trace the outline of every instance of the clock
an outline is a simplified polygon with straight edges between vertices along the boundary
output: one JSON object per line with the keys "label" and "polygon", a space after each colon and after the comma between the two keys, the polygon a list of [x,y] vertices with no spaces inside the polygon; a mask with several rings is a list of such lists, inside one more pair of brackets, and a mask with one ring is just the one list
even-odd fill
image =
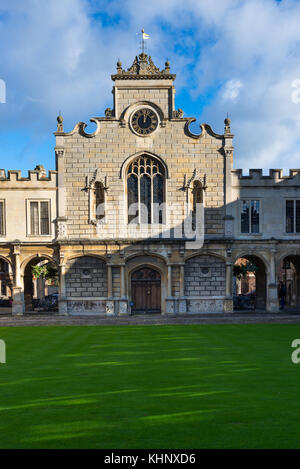
{"label": "clock", "polygon": [[131,126],[134,132],[142,136],[146,136],[152,133],[157,128],[158,124],[158,118],[156,113],[151,109],[147,108],[143,108],[138,110],[132,115],[131,122]]}

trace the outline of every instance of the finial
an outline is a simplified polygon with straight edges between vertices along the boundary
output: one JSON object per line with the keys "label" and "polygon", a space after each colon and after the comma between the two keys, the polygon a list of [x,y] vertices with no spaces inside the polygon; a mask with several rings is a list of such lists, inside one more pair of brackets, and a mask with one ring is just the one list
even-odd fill
{"label": "finial", "polygon": [[33,169],[38,172],[40,178],[45,178],[47,175],[46,170],[43,165],[38,165]]}
{"label": "finial", "polygon": [[120,57],[117,62],[117,72],[118,74],[122,73],[122,64],[120,60]]}
{"label": "finial", "polygon": [[168,59],[167,59],[165,63],[165,71],[168,72],[170,71],[170,63]]}
{"label": "finial", "polygon": [[57,127],[57,131],[59,132],[63,132],[63,118],[61,114],[61,111],[59,111],[59,114],[57,118],[57,123],[58,123]]}
{"label": "finial", "polygon": [[224,121],[225,127],[225,134],[229,134],[231,133],[230,124],[231,126],[231,121],[228,115],[228,114],[227,112],[227,116]]}

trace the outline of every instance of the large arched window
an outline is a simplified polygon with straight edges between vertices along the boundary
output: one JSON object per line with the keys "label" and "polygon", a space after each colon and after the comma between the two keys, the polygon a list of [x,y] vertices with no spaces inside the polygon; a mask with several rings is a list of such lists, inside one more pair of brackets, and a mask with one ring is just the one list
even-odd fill
{"label": "large arched window", "polygon": [[127,173],[127,187],[128,209],[128,223],[153,224],[165,224],[165,173],[163,165],[157,160],[146,155],[139,157],[129,165]]}

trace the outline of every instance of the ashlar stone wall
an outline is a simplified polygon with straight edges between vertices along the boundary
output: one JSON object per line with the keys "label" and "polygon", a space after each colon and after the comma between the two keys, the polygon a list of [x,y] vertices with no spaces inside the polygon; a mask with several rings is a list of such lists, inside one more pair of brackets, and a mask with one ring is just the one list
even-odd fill
{"label": "ashlar stone wall", "polygon": [[[100,123],[100,132],[91,139],[76,133],[59,137],[61,146],[66,151],[63,158],[64,168],[64,181],[65,209],[64,214],[67,218],[67,235],[69,239],[87,238],[110,239],[129,237],[127,229],[127,209],[126,178],[120,178],[120,171],[123,164],[126,159],[140,152],[149,155],[156,155],[164,161],[169,173],[169,177],[166,181],[166,200],[169,208],[167,229],[181,225],[185,217],[186,203],[186,193],[182,189],[184,185],[184,178],[191,179],[195,167],[199,169],[201,174],[206,174],[207,180],[207,188],[205,194],[205,206],[206,234],[219,237],[224,236],[224,157],[219,151],[223,141],[212,136],[207,135],[203,138],[196,140],[185,134],[185,127],[186,121],[179,119],[168,121],[165,127],[159,127],[151,137],[139,137],[132,132],[128,125],[121,127],[119,120],[105,120]],[[94,225],[89,224],[89,198],[88,193],[85,189],[87,177],[91,179],[97,168],[102,178],[107,177],[106,204],[106,218],[97,229]],[[141,234],[142,237],[149,238],[149,233]],[[162,232],[167,230],[163,227]]]}
{"label": "ashlar stone wall", "polygon": [[225,274],[225,262],[221,259],[211,256],[197,256],[186,261],[185,268],[185,295],[193,297],[212,296],[225,296],[225,281],[226,283]]}
{"label": "ashlar stone wall", "polygon": [[98,297],[107,297],[107,268],[105,262],[95,257],[89,256],[84,256],[79,258],[73,259],[68,262],[66,272],[66,293],[67,297],[77,298]]}

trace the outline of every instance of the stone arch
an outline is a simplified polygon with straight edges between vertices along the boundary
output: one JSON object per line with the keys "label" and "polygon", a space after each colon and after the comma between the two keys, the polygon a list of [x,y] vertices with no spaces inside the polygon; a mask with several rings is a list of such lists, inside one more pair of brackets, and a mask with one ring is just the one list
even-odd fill
{"label": "stone arch", "polygon": [[159,273],[160,277],[160,292],[161,296],[160,300],[160,312],[163,313],[165,312],[165,302],[167,294],[167,270],[166,261],[164,257],[160,255],[154,254],[150,255],[140,254],[137,253],[126,259],[127,283],[127,288],[129,301],[132,301],[132,275],[141,269],[151,269]]}
{"label": "stone arch", "polygon": [[34,279],[32,273],[32,267],[39,264],[45,263],[45,261],[49,262],[57,267],[57,262],[50,254],[34,254],[26,258],[21,264],[21,276],[23,277],[24,293],[24,297],[25,311],[30,311],[42,304],[49,295],[57,294],[58,289],[56,285],[50,285],[42,278]]}
{"label": "stone arch", "polygon": [[53,257],[49,254],[41,253],[37,253],[32,255],[31,255],[23,260],[21,263],[21,275],[24,275],[25,270],[27,266],[30,262],[34,260],[38,261],[47,260],[56,264],[58,264],[57,263],[54,257]]}
{"label": "stone arch", "polygon": [[226,257],[221,254],[217,253],[213,251],[205,251],[204,253],[202,249],[201,251],[197,251],[193,253],[188,255],[184,257],[185,262],[190,259],[194,257],[207,256],[209,256],[214,257],[223,261],[226,262]]}
{"label": "stone arch", "polygon": [[66,264],[70,261],[75,259],[79,259],[79,258],[88,256],[90,257],[94,257],[101,260],[106,263],[107,261],[107,260],[104,255],[102,255],[92,252],[87,251],[83,254],[76,254],[68,256],[66,256],[64,260]]}
{"label": "stone arch", "polygon": [[148,251],[144,253],[137,253],[137,252],[129,254],[125,257],[125,262],[127,262],[135,258],[141,257],[141,256],[150,258],[152,258],[150,257],[159,259],[164,263],[165,263],[167,259],[166,258],[164,255],[154,252],[150,251]]}
{"label": "stone arch", "polygon": [[234,264],[240,258],[245,258],[249,257],[254,256],[260,260],[264,265],[266,273],[269,273],[269,262],[265,255],[260,252],[255,252],[255,254],[253,253],[245,250],[245,251],[238,252],[234,257]]}
{"label": "stone arch", "polygon": [[8,263],[10,270],[12,267],[12,262],[10,258],[3,256],[5,255],[0,255],[0,261],[2,260]]}
{"label": "stone arch", "polygon": [[0,306],[7,307],[11,307],[11,299],[13,295],[13,273],[12,264],[10,260],[4,256],[0,255]]}
{"label": "stone arch", "polygon": [[169,174],[169,170],[167,165],[163,158],[156,154],[152,152],[146,150],[144,151],[140,151],[134,154],[127,157],[123,162],[120,169],[120,179],[125,179],[126,172],[130,164],[136,159],[144,155],[156,160],[163,166],[165,173],[165,179],[169,179],[170,175]]}
{"label": "stone arch", "polygon": [[261,253],[250,254],[244,251],[235,257],[234,265],[243,263],[243,260],[249,261],[256,265],[258,269],[255,273],[251,273],[244,278],[238,279],[234,278],[234,301],[235,309],[246,309],[251,308],[265,310],[267,305],[267,286],[268,264]]}
{"label": "stone arch", "polygon": [[[299,309],[300,305],[300,254],[294,254],[296,253],[291,251],[287,251],[279,256],[277,264],[278,297],[280,306],[280,309],[288,308],[289,309]],[[282,288],[283,289],[283,296],[282,293]]]}

